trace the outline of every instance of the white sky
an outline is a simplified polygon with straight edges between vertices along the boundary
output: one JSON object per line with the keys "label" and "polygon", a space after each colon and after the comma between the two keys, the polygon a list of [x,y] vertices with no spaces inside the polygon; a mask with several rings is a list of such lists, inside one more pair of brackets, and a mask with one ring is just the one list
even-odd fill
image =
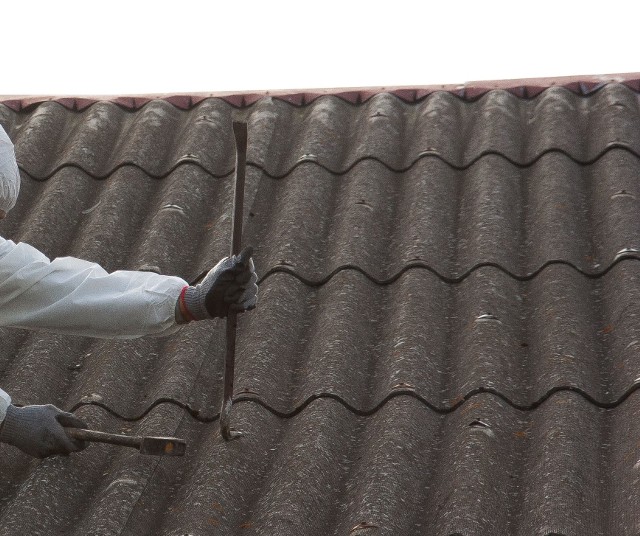
{"label": "white sky", "polygon": [[422,85],[496,79],[633,72],[640,71],[638,33],[640,5],[633,1],[515,0],[439,0],[435,2],[302,0],[294,1],[202,1],[186,0],[169,2],[133,0],[123,1],[21,0],[2,6],[0,32],[5,45],[4,74],[0,79],[0,95],[96,95],[404,85]]}

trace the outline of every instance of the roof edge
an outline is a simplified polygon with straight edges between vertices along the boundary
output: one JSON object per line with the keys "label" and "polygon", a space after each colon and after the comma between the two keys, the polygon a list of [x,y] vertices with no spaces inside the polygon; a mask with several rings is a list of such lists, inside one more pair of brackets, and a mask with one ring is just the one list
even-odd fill
{"label": "roof edge", "polygon": [[561,87],[583,96],[590,95],[608,84],[615,83],[623,84],[640,94],[640,72],[596,75],[582,75],[558,77],[514,79],[487,81],[473,81],[460,84],[450,84],[417,86],[398,86],[296,89],[186,93],[169,93],[126,95],[55,95],[16,95],[0,96],[0,103],[16,111],[21,111],[38,105],[45,102],[56,102],[71,110],[82,111],[97,102],[110,102],[129,110],[137,110],[152,100],[164,100],[181,109],[190,109],[206,99],[215,98],[223,99],[234,107],[247,107],[266,97],[276,98],[298,106],[306,105],[323,96],[335,96],[353,104],[360,104],[381,93],[390,93],[408,103],[419,101],[436,92],[449,92],[464,100],[473,101],[493,90],[505,90],[520,98],[534,98],[550,87]]}

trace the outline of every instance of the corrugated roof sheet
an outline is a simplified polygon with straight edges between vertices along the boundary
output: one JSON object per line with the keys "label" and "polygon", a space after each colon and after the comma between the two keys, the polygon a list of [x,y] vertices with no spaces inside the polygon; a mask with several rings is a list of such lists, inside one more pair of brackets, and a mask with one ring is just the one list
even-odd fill
{"label": "corrugated roof sheet", "polygon": [[0,121],[14,141],[23,177],[22,198],[0,229],[3,237],[29,242],[51,256],[72,255],[98,262],[108,269],[150,269],[190,279],[228,253],[234,158],[231,121],[246,120],[250,126],[244,243],[253,245],[260,282],[259,308],[240,318],[232,424],[246,435],[226,444],[218,433],[217,413],[222,394],[224,322],[190,324],[170,339],[103,341],[1,328],[0,384],[19,403],[52,403],[77,412],[95,428],[107,431],[182,436],[190,443],[185,459],[147,458],[127,449],[97,445],[69,458],[34,460],[7,445],[0,445],[0,534],[163,534],[357,535],[636,534],[640,525],[637,484],[640,467],[640,358],[640,238],[640,109],[638,93],[627,84],[609,84],[584,96],[556,86],[527,99],[499,89],[467,101],[445,91],[411,102],[380,92],[356,105],[329,94],[300,105],[267,96],[240,108],[219,97],[205,98],[183,110],[162,98],[131,109],[101,100],[79,110],[51,100],[27,106],[0,105]]}

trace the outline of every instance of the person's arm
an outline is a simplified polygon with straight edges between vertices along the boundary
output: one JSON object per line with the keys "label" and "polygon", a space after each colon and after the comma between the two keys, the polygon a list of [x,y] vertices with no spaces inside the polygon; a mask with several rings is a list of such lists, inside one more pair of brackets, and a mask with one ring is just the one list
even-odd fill
{"label": "person's arm", "polygon": [[97,264],[71,257],[58,258],[51,261],[42,253],[28,244],[14,242],[0,238],[0,326],[6,326],[46,330],[60,333],[105,338],[134,338],[146,335],[169,335],[179,329],[175,316],[175,307],[182,290],[187,284],[182,278],[148,272],[118,271],[109,274]]}
{"label": "person's arm", "polygon": [[8,393],[0,389],[0,424],[5,418],[7,409],[11,404],[11,398]]}
{"label": "person's arm", "polygon": [[[119,271],[109,274],[99,265],[71,257],[59,258],[52,261],[33,247],[22,243],[17,244],[0,238],[0,325],[53,331],[61,333],[108,338],[131,338],[147,335],[167,335],[177,330],[182,323],[226,316],[230,311],[241,312],[254,308],[257,300],[257,278],[249,247],[239,255],[223,259],[196,286],[190,286],[180,278],[145,272]],[[86,447],[87,443],[70,439],[64,431],[64,426],[87,427],[82,421],[52,405],[19,407],[12,404],[9,395],[0,389],[0,441],[14,445],[30,455],[38,457],[71,453]]]}
{"label": "person's arm", "polygon": [[222,259],[197,286],[189,286],[182,278],[146,272],[120,270],[109,274],[97,264],[71,257],[61,257],[51,261],[42,253],[28,244],[14,242],[0,237],[0,326],[47,330],[59,333],[103,338],[126,339],[148,335],[161,336],[172,334],[185,322],[225,317],[230,309],[240,313],[254,308],[257,300],[257,278],[249,247],[238,255]]}

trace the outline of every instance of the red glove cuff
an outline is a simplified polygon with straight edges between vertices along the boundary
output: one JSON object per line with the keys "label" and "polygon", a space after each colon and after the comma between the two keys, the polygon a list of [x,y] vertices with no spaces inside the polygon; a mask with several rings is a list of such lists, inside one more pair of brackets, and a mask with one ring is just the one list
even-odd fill
{"label": "red glove cuff", "polygon": [[185,320],[189,322],[191,321],[195,321],[196,319],[189,310],[186,305],[185,300],[185,296],[186,290],[189,288],[188,285],[182,288],[178,301],[178,305],[182,316]]}

